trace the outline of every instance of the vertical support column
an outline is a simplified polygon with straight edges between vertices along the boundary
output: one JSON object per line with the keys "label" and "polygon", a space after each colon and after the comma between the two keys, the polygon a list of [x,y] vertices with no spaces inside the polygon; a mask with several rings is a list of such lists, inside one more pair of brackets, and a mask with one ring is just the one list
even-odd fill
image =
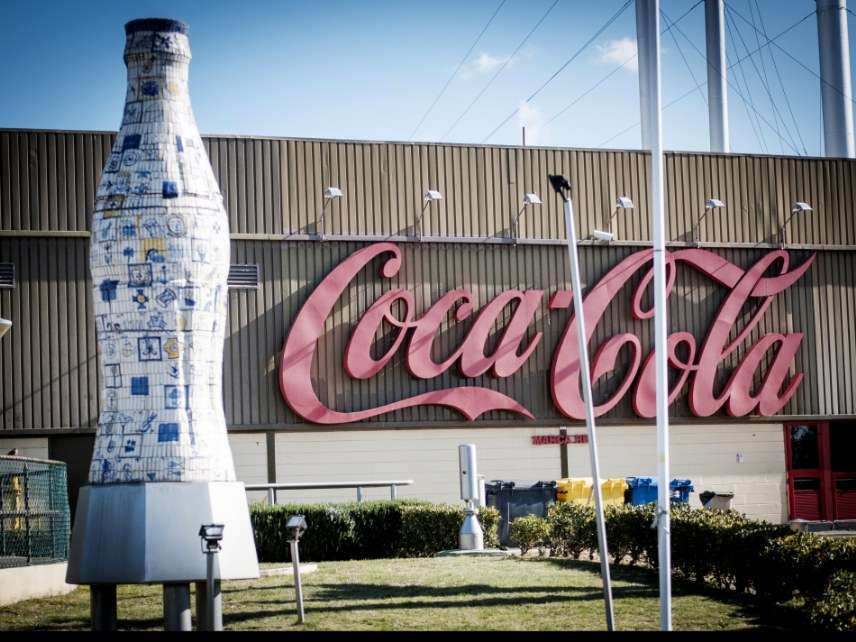
{"label": "vertical support column", "polygon": [[190,588],[189,583],[172,583],[163,585],[164,625],[166,631],[188,631],[192,630],[190,598]]}
{"label": "vertical support column", "polygon": [[117,586],[114,584],[94,584],[90,586],[90,605],[91,627],[93,631],[117,631]]}
{"label": "vertical support column", "polygon": [[657,9],[653,0],[636,0],[635,6],[636,14],[636,24],[640,105],[641,127],[641,148],[649,151],[652,147],[652,139],[655,126],[654,120],[658,115],[652,112],[652,93],[654,89],[654,76],[655,60],[654,41],[648,25],[656,18]]}
{"label": "vertical support column", "polygon": [[197,631],[223,631],[223,626],[221,581],[216,579],[213,582],[213,610],[209,614],[208,607],[209,604],[207,582],[195,582],[196,595]]}
{"label": "vertical support column", "polygon": [[819,54],[820,64],[822,112],[825,153],[827,157],[855,158],[851,75],[846,0],[816,0]]}
{"label": "vertical support column", "polygon": [[726,153],[730,152],[730,141],[728,115],[727,86],[727,62],[725,50],[725,29],[724,0],[705,0],[706,57],[707,63],[710,151]]}
{"label": "vertical support column", "polygon": [[562,479],[569,477],[568,447],[567,440],[567,429],[563,428],[559,432],[561,440],[560,447],[560,468],[561,472],[560,474]]}

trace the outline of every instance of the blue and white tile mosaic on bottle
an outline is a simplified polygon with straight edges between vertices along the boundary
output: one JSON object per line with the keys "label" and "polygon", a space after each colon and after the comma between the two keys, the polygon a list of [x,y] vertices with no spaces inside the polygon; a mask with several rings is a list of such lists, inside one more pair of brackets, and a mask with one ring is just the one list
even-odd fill
{"label": "blue and white tile mosaic on bottle", "polygon": [[180,22],[153,19],[128,23],[125,53],[128,83],[122,124],[99,184],[93,217],[90,260],[102,381],[100,415],[89,480],[93,484],[145,481],[233,481],[235,477],[222,404],[222,363],[229,260],[228,221],[221,195],[194,120],[188,93],[189,44],[186,26]]}

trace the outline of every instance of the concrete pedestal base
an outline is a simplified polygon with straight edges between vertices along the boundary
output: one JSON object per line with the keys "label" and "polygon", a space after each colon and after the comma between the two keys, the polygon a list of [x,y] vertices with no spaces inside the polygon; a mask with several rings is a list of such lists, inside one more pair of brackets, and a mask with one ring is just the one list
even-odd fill
{"label": "concrete pedestal base", "polygon": [[221,580],[259,578],[259,571],[244,484],[239,482],[158,482],[85,486],[81,488],[72,536],[66,581],[75,584],[118,584],[141,583],[185,584],[206,579],[206,556],[202,551],[198,533],[201,524],[220,523],[225,525],[221,551],[215,556],[214,579]]}

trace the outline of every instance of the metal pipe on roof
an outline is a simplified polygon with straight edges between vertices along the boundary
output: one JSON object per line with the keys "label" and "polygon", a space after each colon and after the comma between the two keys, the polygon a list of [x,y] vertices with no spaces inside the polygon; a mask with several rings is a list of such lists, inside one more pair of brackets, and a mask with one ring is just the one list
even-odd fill
{"label": "metal pipe on roof", "polygon": [[822,112],[825,156],[855,158],[851,76],[846,0],[816,0],[817,9],[818,43],[820,64]]}
{"label": "metal pipe on roof", "polygon": [[730,152],[730,144],[727,91],[727,65],[725,49],[725,21],[723,0],[705,0],[705,26],[709,123],[710,151],[726,153]]}

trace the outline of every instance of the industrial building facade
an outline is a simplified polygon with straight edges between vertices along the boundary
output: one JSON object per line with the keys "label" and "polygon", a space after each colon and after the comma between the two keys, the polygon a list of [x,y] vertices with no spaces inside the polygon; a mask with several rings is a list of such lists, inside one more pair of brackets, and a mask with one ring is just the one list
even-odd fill
{"label": "industrial building facade", "polygon": [[[233,263],[224,369],[225,406],[238,477],[246,483],[414,479],[399,495],[457,501],[457,444],[477,444],[481,471],[488,479],[541,480],[590,475],[581,418],[561,202],[549,190],[548,173],[562,173],[573,185],[594,375],[603,476],[654,475],[656,465],[649,368],[652,347],[648,186],[649,156],[645,152],[256,138],[211,136],[204,140],[229,213]],[[734,508],[770,522],[856,518],[856,203],[856,162],[848,160],[674,152],[666,154],[666,189],[671,287],[669,302],[673,473],[702,489],[734,493]],[[0,316],[12,320],[12,330],[0,340],[0,448],[68,461],[72,501],[85,480],[99,408],[93,289],[88,270],[90,217],[96,186],[114,141],[112,133],[0,130]],[[340,491],[310,491],[292,495],[295,500],[346,499]],[[116,254],[122,256],[122,234],[144,234],[117,221]],[[614,233],[610,243],[592,239],[595,229]],[[617,197],[628,197],[634,207],[616,208]],[[536,194],[542,202],[524,205],[524,194]],[[438,191],[442,198],[426,201],[426,190]],[[812,209],[793,212],[796,201]],[[712,198],[725,207],[705,207]]]}

